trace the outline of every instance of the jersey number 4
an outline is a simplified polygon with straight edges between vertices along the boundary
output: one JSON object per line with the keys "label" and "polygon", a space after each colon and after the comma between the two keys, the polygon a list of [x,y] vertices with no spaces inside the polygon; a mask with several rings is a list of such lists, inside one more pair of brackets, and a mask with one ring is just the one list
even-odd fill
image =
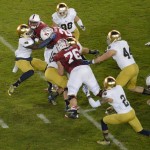
{"label": "jersey number 4", "polygon": [[129,52],[125,49],[127,48],[123,48],[123,53],[124,57],[128,57],[128,59],[130,59],[132,54],[130,50],[130,49],[129,47]]}

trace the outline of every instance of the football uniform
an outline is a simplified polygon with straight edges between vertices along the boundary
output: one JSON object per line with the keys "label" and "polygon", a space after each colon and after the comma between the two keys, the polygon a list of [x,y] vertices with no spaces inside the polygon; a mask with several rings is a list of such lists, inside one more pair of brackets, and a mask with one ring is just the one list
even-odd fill
{"label": "football uniform", "polygon": [[46,68],[47,64],[46,62],[36,58],[32,58],[31,56],[32,52],[32,49],[26,48],[27,47],[33,44],[35,42],[30,38],[19,38],[18,48],[15,52],[16,62],[16,66],[21,70],[23,71],[21,72],[26,72],[30,70],[37,70],[44,71]]}
{"label": "football uniform", "polygon": [[45,49],[44,56],[46,63],[47,61],[48,66],[45,72],[45,74],[46,80],[50,82],[59,86],[60,87],[65,88],[67,85],[67,77],[65,76],[61,76],[59,75],[57,70],[58,68],[57,64],[54,60],[53,58],[59,51],[57,47],[57,42],[61,39],[66,39],[67,37],[71,37],[72,35],[71,33],[62,29],[58,27],[54,27],[53,29],[55,34],[56,34],[56,38],[51,41],[47,46]]}
{"label": "football uniform", "polygon": [[72,46],[67,49],[62,50],[57,54],[54,56],[54,60],[56,61],[60,61],[64,68],[70,75],[69,74],[69,79],[67,84],[68,90],[68,95],[74,95],[76,96],[79,89],[82,85],[82,84],[86,84],[89,88],[91,92],[92,91],[94,95],[97,95],[99,93],[100,89],[100,88],[91,69],[88,65],[83,65],[82,58],[80,54],[80,47],[77,45],[73,45],[75,46]]}
{"label": "football uniform", "polygon": [[63,17],[59,17],[58,13],[56,11],[53,15],[52,13],[52,18],[53,22],[54,22],[61,28],[65,30],[67,30],[73,34],[78,41],[79,37],[79,31],[75,24],[74,20],[77,14],[75,10],[76,9],[70,8],[69,7],[67,16],[62,18]]}
{"label": "football uniform", "polygon": [[111,89],[105,91],[102,95],[102,97],[107,98],[113,99],[114,100],[110,103],[109,103],[114,109],[117,113],[115,114],[109,115],[104,117],[103,119],[104,123],[109,124],[114,124],[129,123],[136,132],[138,132],[142,130],[143,129],[141,125],[141,124],[136,116],[134,109],[131,107],[129,101],[127,99],[123,89],[119,84]]}
{"label": "football uniform", "polygon": [[135,61],[133,57],[128,44],[125,40],[120,40],[122,41],[117,41],[110,44],[108,47],[107,51],[111,50],[115,50],[116,52],[116,53],[113,57],[113,58],[117,63],[117,64],[121,70],[121,71],[116,79],[117,84],[122,86],[122,87],[126,85],[127,85],[128,90],[129,89],[134,89],[136,85],[138,73],[139,73],[139,69],[138,66]]}
{"label": "football uniform", "polygon": [[40,39],[40,33],[43,28],[48,27],[48,25],[41,21],[39,25],[35,30],[34,28],[34,37]]}

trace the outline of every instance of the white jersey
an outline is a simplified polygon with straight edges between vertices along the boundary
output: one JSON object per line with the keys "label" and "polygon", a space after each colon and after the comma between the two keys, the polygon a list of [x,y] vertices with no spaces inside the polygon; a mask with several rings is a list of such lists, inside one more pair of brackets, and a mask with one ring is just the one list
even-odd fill
{"label": "white jersey", "polygon": [[[58,69],[58,67],[57,63],[53,60],[53,58],[59,51],[57,47],[57,45],[56,43],[52,49],[48,48],[45,48],[44,56],[45,60],[45,61],[48,65],[48,67],[53,67],[57,69]],[[80,43],[79,42],[77,43],[80,49],[79,51],[81,54],[82,50],[82,47]]]}
{"label": "white jersey", "polygon": [[113,43],[111,43],[108,47],[107,51],[111,50],[115,50],[116,52],[116,53],[113,57],[113,58],[117,63],[119,67],[121,70],[126,67],[135,63],[135,61],[130,51],[128,43],[124,40],[120,40],[122,41],[117,41]]}
{"label": "white jersey", "polygon": [[70,8],[68,9],[68,13],[66,17],[64,18],[65,17],[60,17],[56,11],[53,15],[52,13],[52,19],[54,23],[55,23],[61,28],[65,30],[67,30],[71,32],[72,32],[77,28],[74,22],[74,20],[77,14],[75,10],[76,9]]}
{"label": "white jersey", "polygon": [[53,58],[59,51],[56,46],[55,44],[54,47],[52,49],[46,48],[45,49],[44,54],[45,62],[49,65],[46,67],[53,67],[57,69],[58,69],[58,65],[57,64],[53,59]]}
{"label": "white jersey", "polygon": [[31,57],[32,49],[26,48],[26,47],[31,45],[35,42],[30,38],[19,38],[19,41],[18,48],[15,52],[15,56],[21,58],[27,58]]}
{"label": "white jersey", "polygon": [[132,106],[131,108],[129,101],[127,99],[123,89],[120,85],[117,85],[117,86],[111,89],[106,91],[106,92],[103,93],[102,97],[110,98],[113,99],[113,102],[112,102],[108,104],[112,105],[115,110],[118,114],[127,113],[131,110],[132,110]]}

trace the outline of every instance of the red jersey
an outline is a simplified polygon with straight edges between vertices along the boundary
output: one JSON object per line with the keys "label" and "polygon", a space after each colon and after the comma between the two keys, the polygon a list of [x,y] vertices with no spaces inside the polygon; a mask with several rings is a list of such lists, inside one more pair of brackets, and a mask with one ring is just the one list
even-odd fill
{"label": "red jersey", "polygon": [[73,36],[72,33],[58,27],[53,27],[54,33],[56,34],[56,38],[51,41],[48,45],[47,47],[50,48],[54,46],[57,42],[59,39],[67,39],[68,37],[72,37]]}
{"label": "red jersey", "polygon": [[61,50],[60,52],[55,55],[53,59],[54,59],[55,62],[60,61],[66,71],[69,73],[76,67],[82,65],[83,65],[82,57],[81,56],[79,50],[80,52],[80,47],[78,45],[74,45],[66,49]]}
{"label": "red jersey", "polygon": [[40,33],[43,28],[48,27],[48,25],[41,21],[39,25],[34,31],[35,38],[40,38]]}

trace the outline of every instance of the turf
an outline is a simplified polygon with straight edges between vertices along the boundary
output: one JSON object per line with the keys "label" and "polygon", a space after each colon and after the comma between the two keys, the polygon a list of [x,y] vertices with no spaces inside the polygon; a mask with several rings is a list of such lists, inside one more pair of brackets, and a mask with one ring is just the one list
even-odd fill
{"label": "turf", "polygon": [[[72,120],[64,118],[64,104],[63,99],[61,96],[57,98],[58,105],[54,106],[49,103],[47,99],[48,95],[43,89],[47,87],[47,83],[37,73],[19,87],[11,97],[6,94],[10,84],[17,80],[21,73],[20,71],[15,74],[12,73],[12,69],[14,65],[14,53],[0,41],[0,117],[10,128],[2,128],[0,125],[0,150],[53,150],[57,149],[62,150],[99,150],[97,149],[106,150],[104,149],[116,150],[121,148],[113,143],[109,146],[101,146],[96,143],[97,140],[102,139],[102,132],[81,114],[79,119],[75,120]],[[138,80],[138,85],[145,86],[145,78],[150,72],[150,48],[143,45],[150,40],[149,36],[150,30],[149,25],[150,15],[150,1],[146,0],[137,0],[133,1],[129,0],[105,0],[101,1],[95,0],[92,1],[88,0],[77,1],[73,0],[65,0],[69,7],[75,8],[83,22],[86,28],[86,32],[80,31],[80,40],[81,44],[92,49],[99,49],[102,54],[106,48],[106,37],[108,32],[113,29],[118,29],[121,33],[123,38],[129,42],[132,52],[140,69]],[[45,0],[34,0],[30,1],[24,0],[1,0],[0,19],[0,36],[2,37],[16,49],[17,48],[18,38],[16,32],[16,27],[20,24],[28,22],[28,19],[31,14],[36,13],[40,15],[43,21],[50,25],[52,24],[51,15],[55,10],[57,4],[62,1],[56,0],[49,1]],[[149,138],[137,135],[127,123],[122,125],[110,125],[109,127],[111,134],[125,146],[129,150],[148,150],[150,141]],[[145,129],[150,129],[150,109],[146,102],[150,97],[130,92],[125,88],[128,98],[131,104],[135,109],[138,117]],[[102,86],[102,82],[105,77],[109,75],[116,77],[119,72],[119,70],[115,62],[111,59],[101,64],[91,66],[100,86]],[[106,104],[94,111],[88,113],[95,121],[99,121],[104,116],[105,109],[109,106]],[[86,98],[81,90],[78,95],[78,103],[84,110],[91,109]],[[46,124],[36,116],[42,113],[49,119],[51,123]],[[33,57],[44,59],[43,56],[43,50],[33,52]],[[94,56],[87,56],[88,59],[92,59]]]}

